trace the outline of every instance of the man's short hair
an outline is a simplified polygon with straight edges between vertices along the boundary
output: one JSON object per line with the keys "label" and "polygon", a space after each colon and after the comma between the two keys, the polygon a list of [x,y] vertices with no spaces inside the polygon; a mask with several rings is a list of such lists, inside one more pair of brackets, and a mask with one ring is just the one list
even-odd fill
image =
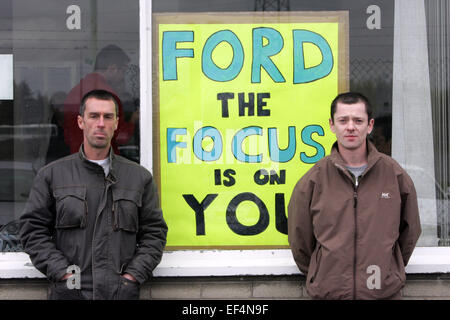
{"label": "man's short hair", "polygon": [[333,101],[331,105],[331,119],[334,123],[334,115],[336,111],[336,108],[338,103],[349,104],[355,104],[361,102],[365,103],[366,112],[368,116],[368,120],[372,119],[372,114],[373,112],[372,107],[368,99],[363,94],[356,92],[348,92],[340,94],[339,94]]}
{"label": "man's short hair", "polygon": [[116,118],[118,115],[118,105],[117,98],[113,94],[108,91],[104,90],[92,90],[85,94],[82,99],[80,104],[79,115],[83,117],[85,109],[86,109],[86,101],[90,98],[95,98],[101,100],[113,101],[115,106],[115,108]]}

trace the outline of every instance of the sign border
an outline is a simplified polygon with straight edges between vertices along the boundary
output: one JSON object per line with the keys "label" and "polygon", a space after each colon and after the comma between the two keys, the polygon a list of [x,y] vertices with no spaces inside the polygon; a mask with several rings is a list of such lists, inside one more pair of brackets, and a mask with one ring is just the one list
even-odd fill
{"label": "sign border", "polygon": [[[213,12],[191,13],[152,13],[152,67],[153,65],[152,86],[153,100],[152,107],[152,121],[153,141],[152,145],[153,153],[153,176],[159,191],[159,199],[162,207],[161,182],[160,141],[161,143],[160,129],[159,64],[159,24],[246,24],[291,23],[338,23],[338,37],[339,41],[338,60],[338,94],[349,90],[349,11],[291,11],[289,12]],[[166,250],[192,250],[215,249],[235,250],[264,249],[288,249],[290,245],[257,246],[250,246],[246,245],[242,246],[227,246],[207,245],[205,246],[166,246]]]}

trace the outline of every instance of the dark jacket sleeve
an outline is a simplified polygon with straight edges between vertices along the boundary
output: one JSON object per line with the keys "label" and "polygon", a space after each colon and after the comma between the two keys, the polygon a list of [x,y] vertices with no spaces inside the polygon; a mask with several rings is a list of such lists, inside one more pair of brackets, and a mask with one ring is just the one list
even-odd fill
{"label": "dark jacket sleeve", "polygon": [[313,229],[312,220],[310,212],[310,202],[312,198],[313,186],[313,182],[309,178],[308,172],[297,184],[294,189],[288,206],[288,239],[294,259],[300,271],[305,275],[307,275],[311,257],[316,244],[316,240],[314,236]]}
{"label": "dark jacket sleeve", "polygon": [[404,265],[406,266],[410,258],[421,233],[420,217],[418,207],[417,194],[412,180],[406,172],[404,172],[399,176],[401,189],[401,217],[399,235],[398,241],[402,254]]}
{"label": "dark jacket sleeve", "polygon": [[21,242],[25,252],[29,254],[31,260],[34,266],[41,272],[51,281],[59,281],[66,273],[69,263],[61,251],[57,249],[52,237],[54,232],[55,220],[55,208],[53,195],[48,182],[42,170],[36,176],[23,214],[20,219],[20,232]]}
{"label": "dark jacket sleeve", "polygon": [[145,188],[142,201],[142,206],[139,215],[139,225],[137,237],[137,249],[135,255],[126,268],[125,272],[134,276],[139,283],[145,282],[151,275],[155,267],[160,263],[165,245],[168,228],[165,221],[160,207],[157,188],[152,178]]}

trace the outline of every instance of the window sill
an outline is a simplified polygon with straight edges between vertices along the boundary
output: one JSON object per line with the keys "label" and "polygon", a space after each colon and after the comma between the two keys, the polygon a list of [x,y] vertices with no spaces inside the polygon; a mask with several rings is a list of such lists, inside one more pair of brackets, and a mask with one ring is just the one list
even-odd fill
{"label": "window sill", "polygon": [[[160,263],[153,273],[155,277],[183,277],[206,276],[236,276],[269,275],[296,275],[300,274],[289,249],[280,250],[200,250],[166,251]],[[407,274],[450,273],[450,247],[417,247],[414,252],[406,269]],[[4,279],[23,278],[45,278],[45,276],[34,268],[27,254],[23,253],[0,253],[0,278]]]}

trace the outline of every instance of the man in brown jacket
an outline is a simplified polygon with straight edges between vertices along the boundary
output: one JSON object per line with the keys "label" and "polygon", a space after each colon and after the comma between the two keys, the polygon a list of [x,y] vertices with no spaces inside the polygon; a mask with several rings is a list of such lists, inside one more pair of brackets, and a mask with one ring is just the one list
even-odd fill
{"label": "man in brown jacket", "polygon": [[299,181],[293,190],[288,209],[288,238],[295,261],[302,273],[306,275],[306,287],[309,295],[314,299],[398,299],[406,278],[405,268],[421,232],[416,191],[412,180],[395,160],[377,151],[375,147],[367,138],[374,126],[370,102],[361,94],[349,92],[337,96],[332,103],[330,126],[337,139],[332,148],[330,155],[317,162]]}

